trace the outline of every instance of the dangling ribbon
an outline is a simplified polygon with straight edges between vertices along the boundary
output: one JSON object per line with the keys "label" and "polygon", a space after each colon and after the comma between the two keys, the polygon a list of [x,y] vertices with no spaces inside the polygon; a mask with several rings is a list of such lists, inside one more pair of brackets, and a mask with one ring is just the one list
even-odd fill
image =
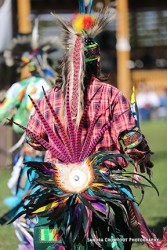
{"label": "dangling ribbon", "polygon": [[133,115],[135,119],[136,125],[139,129],[140,127],[139,120],[139,116],[138,109],[136,101],[135,89],[134,85],[132,88],[131,101],[131,110]]}
{"label": "dangling ribbon", "polygon": [[86,14],[84,13],[90,14],[92,9],[93,1],[94,0],[79,0],[79,7],[80,13]]}
{"label": "dangling ribbon", "polygon": [[80,13],[85,13],[85,9],[84,0],[79,0],[79,9]]}
{"label": "dangling ribbon", "polygon": [[[135,91],[135,87],[133,85],[132,90],[131,97],[131,101],[130,106],[131,104],[131,110],[133,115],[135,119],[136,127],[139,128],[140,128],[139,120],[139,116],[137,104],[136,99]],[[142,179],[137,175],[136,175],[138,172],[138,164],[135,160],[134,173],[134,178],[139,181]]]}

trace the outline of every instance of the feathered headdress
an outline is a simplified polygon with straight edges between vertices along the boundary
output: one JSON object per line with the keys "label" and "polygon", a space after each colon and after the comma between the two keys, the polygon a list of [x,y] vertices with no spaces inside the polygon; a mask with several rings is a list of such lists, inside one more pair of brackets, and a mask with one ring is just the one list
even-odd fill
{"label": "feathered headdress", "polygon": [[[81,13],[73,16],[72,20],[69,21],[61,19],[56,15],[53,15],[63,28],[64,38],[64,43],[66,50],[65,57],[62,74],[63,78],[63,89],[65,97],[65,101],[66,103],[67,94],[66,90],[68,85],[69,95],[69,100],[72,118],[74,121],[75,119],[78,126],[80,120],[83,109],[83,97],[85,69],[85,62],[89,62],[94,60],[98,60],[99,54],[97,56],[96,51],[97,43],[92,43],[87,46],[86,41],[89,37],[93,38],[107,25],[113,20],[115,13],[114,9],[106,9],[105,11],[101,11],[97,17],[89,14],[90,10],[90,7],[88,7],[88,13],[85,13],[83,9],[83,5],[80,6]],[[89,6],[91,6],[92,1],[91,1]]]}

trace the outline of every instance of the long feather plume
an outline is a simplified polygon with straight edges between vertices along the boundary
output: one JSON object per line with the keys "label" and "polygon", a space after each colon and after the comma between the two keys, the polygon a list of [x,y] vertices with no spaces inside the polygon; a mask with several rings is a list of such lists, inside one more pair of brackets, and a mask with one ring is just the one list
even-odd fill
{"label": "long feather plume", "polygon": [[98,104],[97,105],[96,110],[93,121],[92,122],[90,125],[89,130],[88,128],[87,136],[86,138],[83,146],[82,149],[79,160],[82,161],[83,159],[84,154],[87,148],[89,147],[91,139],[91,135],[92,135],[95,124],[96,124],[99,113],[101,102],[102,97],[103,89],[102,89]]}
{"label": "long feather plume", "polygon": [[68,160],[64,155],[63,153],[59,151],[52,145],[50,145],[52,144],[48,142],[35,133],[31,131],[25,127],[13,121],[13,123],[20,127],[21,128],[26,132],[26,134],[32,138],[33,138],[38,142],[45,148],[48,150],[50,150],[56,158],[62,160],[60,161],[68,162]]}
{"label": "long feather plume", "polygon": [[66,117],[68,118],[66,118],[68,126],[68,131],[71,145],[73,153],[73,158],[75,162],[75,156],[76,158],[75,151],[75,138],[76,140],[75,128],[72,118],[70,110],[69,95],[69,85],[67,85],[66,98],[65,102],[66,106],[65,104],[66,111],[65,109],[66,113]]}
{"label": "long feather plume", "polygon": [[44,96],[47,104],[57,124],[59,128],[59,134],[62,140],[69,151],[70,155],[72,154],[72,151],[69,139],[63,126],[58,116],[55,111],[51,105],[51,104],[48,98],[44,89],[43,87]]}
{"label": "long feather plume", "polygon": [[100,91],[101,87],[99,87],[97,91],[95,93],[87,103],[85,108],[84,109],[80,122],[80,123],[77,130],[76,144],[76,148],[77,152],[76,151],[77,157],[78,160],[81,151],[82,139],[82,133],[84,121],[85,121],[88,110],[93,99],[97,94]]}
{"label": "long feather plume", "polygon": [[[83,47],[82,36],[77,36],[75,42],[74,47],[71,49],[73,50],[72,53],[71,58],[68,59],[69,61],[69,65],[67,65],[69,72],[68,74],[73,76],[72,82],[68,83],[70,88],[70,93],[71,113],[75,120],[76,118],[76,124],[78,124],[80,120],[82,107],[83,107],[83,82],[84,72]],[[73,60],[73,63],[71,63],[71,59]],[[70,70],[72,69],[73,71]]]}
{"label": "long feather plume", "polygon": [[[83,106],[83,84],[84,72],[83,47],[82,36],[75,36],[73,40],[71,40],[72,44],[69,44],[68,49],[68,58],[63,68],[64,82],[64,86],[68,87],[69,91],[69,95],[70,109],[72,118],[76,123],[78,126],[81,117]],[[67,94],[65,91],[65,95]]]}
{"label": "long feather plume", "polygon": [[68,160],[69,161],[71,161],[71,157],[68,153],[65,146],[56,134],[52,129],[46,120],[41,113],[38,107],[32,98],[29,96],[30,99],[40,119],[46,131],[46,132],[53,143],[57,147],[60,152],[64,152],[64,154]]}
{"label": "long feather plume", "polygon": [[108,122],[102,129],[101,129],[96,137],[97,138],[94,138],[87,150],[86,152],[85,150],[84,157],[85,157],[91,154],[92,151],[95,147],[100,139],[108,128],[110,128],[111,124],[113,121],[111,120],[109,121]]}
{"label": "long feather plume", "polygon": [[95,22],[94,26],[90,29],[89,29],[87,33],[88,35],[89,36],[94,37],[98,35],[101,31],[115,19],[116,15],[116,10],[113,8],[107,8],[102,10],[101,10],[98,15]]}

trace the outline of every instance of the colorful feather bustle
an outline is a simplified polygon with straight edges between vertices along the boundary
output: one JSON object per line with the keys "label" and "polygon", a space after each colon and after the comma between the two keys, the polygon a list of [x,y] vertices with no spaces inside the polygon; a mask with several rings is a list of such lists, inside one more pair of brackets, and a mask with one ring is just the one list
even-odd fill
{"label": "colorful feather bustle", "polygon": [[[117,211],[116,207],[118,207],[124,216],[124,219],[131,230],[133,227],[131,215],[125,208],[124,204],[129,203],[133,209],[133,214],[141,230],[141,234],[144,239],[154,239],[147,242],[152,249],[158,249],[156,243],[156,237],[148,228],[140,212],[137,204],[130,190],[130,187],[135,185],[132,179],[131,174],[123,170],[104,171],[104,169],[101,165],[105,159],[116,162],[118,157],[126,157],[126,160],[130,160],[126,156],[119,154],[114,154],[111,152],[98,152],[87,159],[80,165],[80,172],[75,163],[75,169],[69,169],[70,165],[63,165],[65,166],[44,163],[29,162],[29,166],[37,172],[38,178],[34,181],[46,188],[43,189],[39,189],[27,198],[27,203],[24,207],[23,211],[19,215],[26,213],[26,216],[41,215],[45,215],[50,226],[55,223],[59,226],[59,232],[67,249],[71,249],[72,246],[78,245],[81,240],[86,244],[87,238],[93,238],[95,244],[103,248],[103,242],[100,243],[98,239],[101,238],[100,228],[93,223],[95,217],[102,221],[108,221],[110,231],[116,239],[122,236],[119,233],[119,228],[117,229],[114,222]],[[83,189],[77,189],[84,184],[85,177],[89,176],[90,170],[93,173],[86,185]],[[137,183],[142,189],[146,186],[145,184]],[[152,183],[151,185],[155,188]]]}
{"label": "colorful feather bustle", "polygon": [[[62,239],[63,245],[69,249],[73,246],[78,247],[81,241],[83,246],[87,246],[89,237],[93,239],[92,245],[97,245],[103,248],[103,242],[98,241],[102,233],[98,225],[94,223],[95,218],[103,222],[108,222],[109,227],[106,233],[113,237],[122,237],[115,223],[118,208],[123,215],[124,221],[131,231],[137,222],[140,229],[141,235],[148,245],[153,249],[158,249],[157,244],[162,244],[157,241],[156,237],[147,226],[139,210],[139,208],[129,187],[139,186],[143,193],[144,187],[151,186],[157,190],[150,180],[143,176],[144,179],[148,181],[148,185],[133,180],[133,174],[126,171],[118,165],[118,159],[121,157],[133,165],[133,161],[126,155],[118,154],[107,151],[98,152],[90,156],[92,151],[107,128],[111,127],[111,121],[105,124],[99,133],[97,137],[90,140],[90,135],[100,115],[99,110],[103,88],[100,88],[87,104],[82,115],[79,126],[73,122],[69,104],[69,91],[67,85],[66,109],[68,126],[66,130],[51,106],[45,93],[45,98],[59,128],[60,134],[62,134],[64,139],[59,139],[40,112],[38,106],[32,101],[41,121],[51,142],[47,142],[27,129],[18,124],[22,128],[26,131],[26,133],[35,139],[48,150],[49,150],[62,162],[53,164],[42,162],[43,163],[31,162],[28,163],[31,168],[30,172],[34,169],[39,177],[35,181],[39,187],[34,193],[26,197],[26,204],[24,203],[22,211],[14,219],[23,214],[29,217],[37,215],[45,215],[49,225],[57,224]],[[95,95],[99,95],[99,103],[93,119],[88,130],[87,135],[84,139],[81,139],[83,121],[89,107]],[[112,162],[117,166],[118,170],[111,170],[104,165],[105,160]],[[116,243],[118,248],[120,243],[110,241],[109,247]],[[128,204],[129,209],[126,209],[126,204]]]}

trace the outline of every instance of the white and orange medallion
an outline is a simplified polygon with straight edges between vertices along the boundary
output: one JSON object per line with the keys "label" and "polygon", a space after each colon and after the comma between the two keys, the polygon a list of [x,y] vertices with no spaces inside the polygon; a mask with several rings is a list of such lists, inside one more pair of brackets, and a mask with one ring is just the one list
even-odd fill
{"label": "white and orange medallion", "polygon": [[89,160],[86,160],[81,163],[58,164],[55,165],[54,168],[55,169],[57,173],[55,175],[55,180],[57,184],[58,188],[59,188],[64,191],[70,193],[78,193],[82,192],[88,188],[90,186],[94,179],[94,171],[92,165],[93,164],[90,164]]}

